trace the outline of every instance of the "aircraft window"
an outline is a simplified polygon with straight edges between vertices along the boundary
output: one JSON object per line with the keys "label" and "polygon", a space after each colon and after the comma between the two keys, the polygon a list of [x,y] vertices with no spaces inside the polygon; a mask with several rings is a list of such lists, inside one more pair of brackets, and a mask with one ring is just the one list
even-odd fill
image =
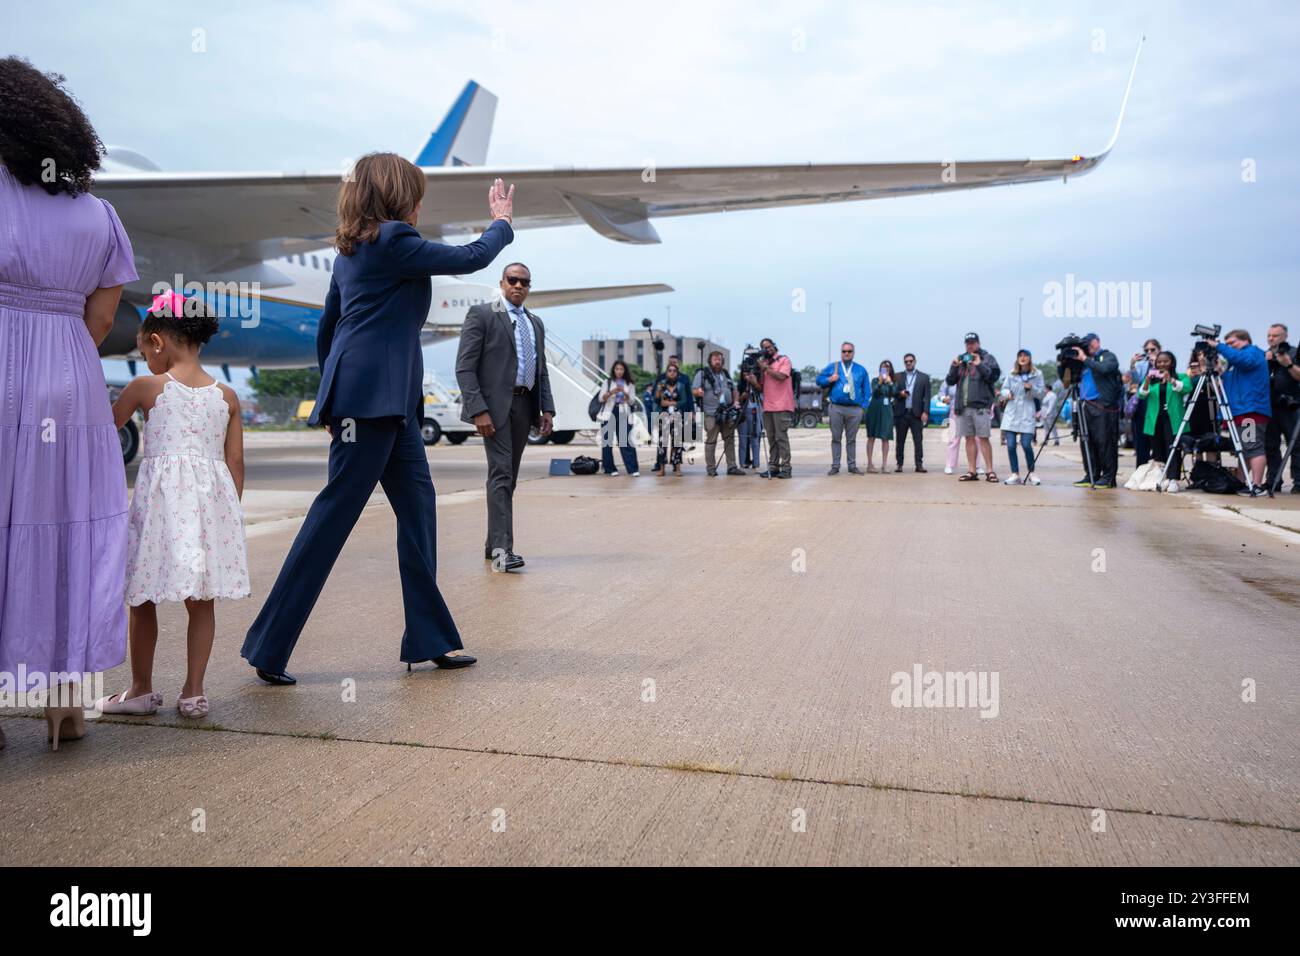
{"label": "aircraft window", "polygon": [[331,260],[327,259],[323,259],[325,271],[332,272],[332,265]]}
{"label": "aircraft window", "polygon": [[316,269],[320,269],[319,260],[317,256],[313,255],[311,258],[312,268]]}
{"label": "aircraft window", "polygon": [[306,266],[306,256],[303,254],[298,254],[297,258],[300,265]]}

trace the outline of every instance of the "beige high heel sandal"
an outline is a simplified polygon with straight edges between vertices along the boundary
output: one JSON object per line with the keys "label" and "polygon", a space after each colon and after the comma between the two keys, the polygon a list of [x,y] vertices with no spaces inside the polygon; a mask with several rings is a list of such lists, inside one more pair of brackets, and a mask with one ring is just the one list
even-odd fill
{"label": "beige high heel sandal", "polygon": [[[83,708],[79,706],[46,706],[44,710],[52,751],[57,751],[60,740],[80,740],[85,735],[85,716]],[[58,695],[58,688],[50,692],[51,699],[56,699]],[[66,729],[64,724],[71,724]]]}

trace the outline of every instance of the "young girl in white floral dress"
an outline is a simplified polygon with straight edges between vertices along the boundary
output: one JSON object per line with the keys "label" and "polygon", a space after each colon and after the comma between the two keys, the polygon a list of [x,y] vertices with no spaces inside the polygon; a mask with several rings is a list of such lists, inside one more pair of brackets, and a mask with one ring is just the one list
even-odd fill
{"label": "young girl in white floral dress", "polygon": [[130,689],[101,701],[105,713],[137,715],[155,714],[164,699],[152,686],[153,661],[158,632],[156,606],[159,601],[184,601],[189,615],[187,678],[176,700],[181,716],[201,718],[209,712],[203,682],[215,635],[214,599],[246,597],[250,592],[241,504],[244,472],[240,407],[235,391],[203,372],[198,352],[218,329],[218,321],[204,310],[202,302],[171,293],[156,296],[139,329],[137,343],[152,375],[137,377],[125,388],[112,409],[119,429],[138,408],[146,417],[143,452],[130,505],[126,597],[130,609],[129,642],[132,677]]}

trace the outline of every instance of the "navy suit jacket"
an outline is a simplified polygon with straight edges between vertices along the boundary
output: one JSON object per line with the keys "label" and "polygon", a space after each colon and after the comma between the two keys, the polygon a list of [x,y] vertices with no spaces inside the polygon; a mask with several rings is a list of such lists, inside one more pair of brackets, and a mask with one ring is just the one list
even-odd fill
{"label": "navy suit jacket", "polygon": [[310,424],[326,424],[347,418],[422,417],[424,372],[420,336],[431,302],[431,275],[465,275],[487,267],[513,238],[512,227],[504,220],[495,220],[475,242],[462,246],[427,241],[409,224],[392,220],[382,224],[375,242],[359,244],[353,254],[336,257],[317,337],[317,353],[322,376]]}

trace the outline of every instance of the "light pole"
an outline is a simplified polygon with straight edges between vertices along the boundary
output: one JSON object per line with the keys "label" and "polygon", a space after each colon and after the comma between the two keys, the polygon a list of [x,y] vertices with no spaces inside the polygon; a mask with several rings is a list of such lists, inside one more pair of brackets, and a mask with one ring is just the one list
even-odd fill
{"label": "light pole", "polygon": [[833,303],[828,301],[827,306],[827,333],[828,363],[834,360],[832,341],[832,313]]}

